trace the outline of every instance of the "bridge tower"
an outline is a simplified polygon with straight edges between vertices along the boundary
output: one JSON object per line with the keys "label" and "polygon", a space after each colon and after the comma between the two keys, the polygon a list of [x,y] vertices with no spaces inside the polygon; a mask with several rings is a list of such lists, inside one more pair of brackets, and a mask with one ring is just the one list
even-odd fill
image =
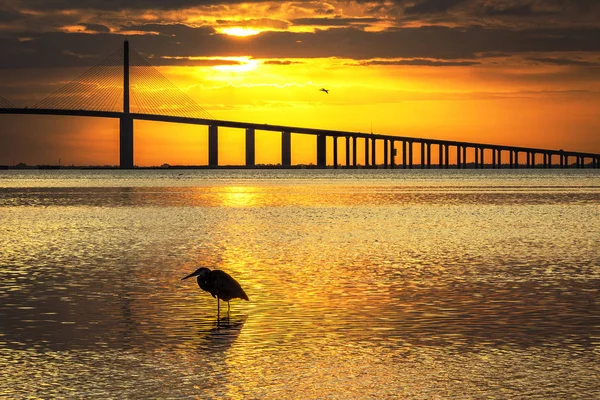
{"label": "bridge tower", "polygon": [[124,43],[123,74],[123,113],[120,119],[120,169],[134,169],[134,154],[133,147],[134,143],[133,132],[133,119],[130,113],[130,95],[129,72],[129,44],[126,39]]}

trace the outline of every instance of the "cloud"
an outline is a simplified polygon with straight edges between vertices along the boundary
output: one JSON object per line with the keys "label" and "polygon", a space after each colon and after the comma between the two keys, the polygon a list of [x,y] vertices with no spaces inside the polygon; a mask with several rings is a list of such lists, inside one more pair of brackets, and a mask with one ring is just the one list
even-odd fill
{"label": "cloud", "polygon": [[99,24],[83,23],[84,24],[80,24],[85,27],[86,31],[92,32],[103,33],[109,33],[110,29],[107,27],[103,25]]}
{"label": "cloud", "polygon": [[356,24],[371,24],[383,21],[383,20],[379,18],[367,17],[343,18],[338,16],[333,18],[301,18],[293,19],[290,21],[293,25],[308,26],[350,26]]}
{"label": "cloud", "polygon": [[444,13],[457,6],[468,1],[469,0],[421,0],[416,2],[413,6],[409,6],[404,9],[405,14],[411,15],[418,14],[433,14]]}
{"label": "cloud", "polygon": [[302,64],[304,63],[299,61],[283,60],[266,60],[268,61],[264,61],[263,64],[268,65],[289,65],[298,64]]}
{"label": "cloud", "polygon": [[600,61],[589,61],[572,59],[562,58],[540,58],[535,57],[531,58],[526,59],[532,61],[539,63],[548,65],[563,66],[573,66],[592,67],[596,67],[600,66]]}
{"label": "cloud", "polygon": [[443,67],[472,66],[481,64],[480,62],[474,61],[446,61],[423,59],[408,59],[404,60],[372,60],[358,63],[353,65],[366,66],[370,66],[374,65],[383,66],[420,66]]}
{"label": "cloud", "polygon": [[[481,27],[455,28],[430,26],[370,32],[350,27],[334,28],[312,32],[264,32],[254,36],[241,38],[217,33],[211,26],[191,27],[180,24],[147,24],[126,26],[122,29],[153,34],[128,34],[132,48],[147,57],[224,57],[247,56],[270,59],[319,58],[333,57],[360,60],[385,59],[432,59],[446,61],[476,59],[479,53],[505,53],[600,52],[600,28],[546,29],[511,30],[507,29],[488,29]],[[99,33],[95,34],[51,32],[31,34],[31,40],[20,42],[16,37],[0,40],[0,48],[5,56],[0,59],[0,68],[52,67],[92,65],[122,46],[123,37],[118,34]],[[82,59],[68,54],[85,54],[92,57]]]}

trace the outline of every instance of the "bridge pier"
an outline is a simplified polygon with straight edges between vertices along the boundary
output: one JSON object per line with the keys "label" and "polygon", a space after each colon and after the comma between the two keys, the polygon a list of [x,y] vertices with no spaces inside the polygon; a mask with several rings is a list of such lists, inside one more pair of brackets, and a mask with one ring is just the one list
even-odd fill
{"label": "bridge pier", "polygon": [[353,167],[356,168],[357,166],[357,137],[355,136],[354,135],[352,139],[353,144],[352,149],[352,159]]}
{"label": "bridge pier", "polygon": [[372,167],[376,168],[377,167],[376,156],[376,141],[375,137],[372,138],[371,151],[372,151],[371,162]]}
{"label": "bridge pier", "polygon": [[317,135],[317,167],[320,168],[326,168],[326,138],[327,138],[325,134],[321,134]]}
{"label": "bridge pier", "polygon": [[480,148],[480,166],[482,169],[485,168],[485,148],[481,147],[483,148]]}
{"label": "bridge pier", "polygon": [[474,147],[474,168],[477,169],[479,168],[479,149],[478,147]]}
{"label": "bridge pier", "polygon": [[123,114],[120,118],[120,169],[134,169],[134,152],[133,119],[130,115],[130,102],[129,67],[129,44],[127,40],[124,41],[123,66]]}
{"label": "bridge pier", "polygon": [[218,167],[218,125],[209,125],[209,136],[208,140],[209,154],[209,167],[215,168]]}
{"label": "bridge pier", "polygon": [[445,155],[444,159],[445,163],[445,169],[449,169],[449,147],[451,146],[447,145],[444,145],[444,151]]}
{"label": "bridge pier", "polygon": [[391,168],[394,169],[396,168],[396,162],[397,150],[395,146],[397,141],[391,140]]}
{"label": "bridge pier", "polygon": [[425,168],[425,142],[421,142],[420,160],[420,168],[423,169]]}
{"label": "bridge pier", "polygon": [[246,128],[246,139],[245,143],[246,149],[246,167],[255,167],[255,128]]}
{"label": "bridge pier", "polygon": [[369,139],[370,138],[366,137],[364,139],[364,166],[365,168],[369,166]]}
{"label": "bridge pier", "polygon": [[332,137],[333,141],[333,168],[336,169],[338,168],[338,139],[337,135]]}
{"label": "bridge pier", "polygon": [[349,168],[351,163],[350,156],[350,146],[351,146],[350,142],[350,138],[351,137],[347,136],[345,138],[345,145],[346,143],[345,150],[346,159],[345,164],[346,168]]}
{"label": "bridge pier", "polygon": [[120,117],[120,169],[134,169],[134,147],[133,124],[133,119],[129,114],[125,114]]}
{"label": "bridge pier", "polygon": [[282,145],[282,158],[281,165],[284,167],[290,167],[291,165],[291,133],[288,131],[283,131],[282,134],[281,147]]}
{"label": "bridge pier", "polygon": [[403,169],[406,169],[407,167],[407,143],[404,139],[402,142],[402,165]]}
{"label": "bridge pier", "polygon": [[411,141],[408,141],[408,151],[409,165],[409,169],[412,169],[413,167],[413,144],[415,144]]}
{"label": "bridge pier", "polygon": [[384,139],[384,159],[383,164],[384,168],[388,168],[389,149],[389,141],[388,139]]}
{"label": "bridge pier", "polygon": [[426,155],[427,163],[427,169],[430,169],[431,167],[431,143],[428,142],[426,145],[426,149],[427,157]]}

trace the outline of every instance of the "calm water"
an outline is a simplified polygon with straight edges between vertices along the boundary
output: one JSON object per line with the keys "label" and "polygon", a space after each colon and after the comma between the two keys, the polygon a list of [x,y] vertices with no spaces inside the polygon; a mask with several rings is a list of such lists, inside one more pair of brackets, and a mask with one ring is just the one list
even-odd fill
{"label": "calm water", "polygon": [[[600,173],[596,171],[295,171],[0,171],[0,371],[0,397],[11,398],[263,398],[267,399],[444,398],[599,398],[600,392]],[[216,302],[193,282],[180,279],[201,265],[225,270],[242,282],[251,302],[233,301],[229,320],[217,321]]]}

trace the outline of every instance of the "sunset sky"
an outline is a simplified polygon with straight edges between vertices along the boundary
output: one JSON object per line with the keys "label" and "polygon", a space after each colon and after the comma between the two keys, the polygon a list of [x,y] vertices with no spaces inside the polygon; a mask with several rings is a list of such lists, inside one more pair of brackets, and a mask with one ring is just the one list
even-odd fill
{"label": "sunset sky", "polygon": [[[152,0],[3,0],[0,4],[0,96],[20,107],[31,107],[121,47],[126,36],[132,48],[215,118],[230,120],[399,135],[592,152],[600,153],[600,2],[596,0],[432,0],[362,1],[288,1]],[[118,165],[118,121],[87,118],[0,116],[0,165],[48,163]],[[207,164],[207,128],[160,123],[135,122],[135,161],[137,165],[184,164]],[[243,130],[223,130],[220,139],[220,164],[244,164]],[[257,132],[257,163],[280,162],[278,133]],[[292,163],[315,163],[315,137],[294,135]],[[328,95],[318,90],[323,86],[331,90]]]}

